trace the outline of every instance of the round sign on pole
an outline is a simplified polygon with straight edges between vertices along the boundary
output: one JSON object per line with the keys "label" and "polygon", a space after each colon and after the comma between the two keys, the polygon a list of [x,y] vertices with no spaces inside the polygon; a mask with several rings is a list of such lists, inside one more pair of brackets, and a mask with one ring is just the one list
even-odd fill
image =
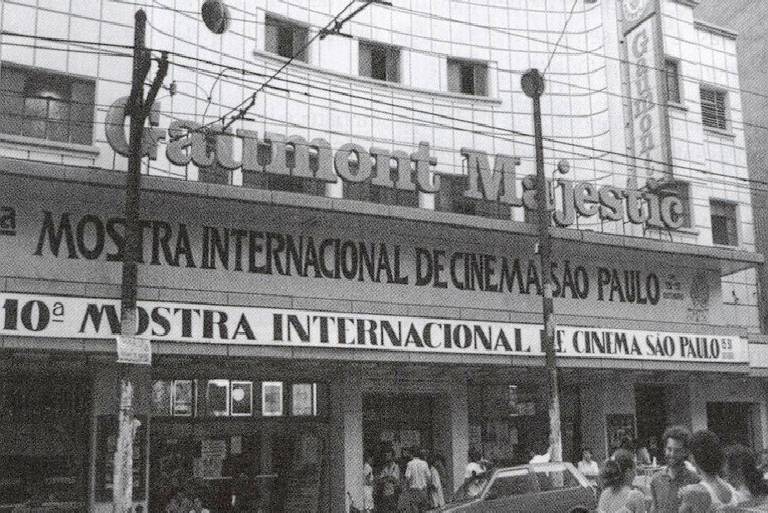
{"label": "round sign on pole", "polygon": [[228,28],[230,20],[229,10],[222,0],[204,0],[201,10],[202,17],[205,24],[210,31],[216,34],[223,34]]}

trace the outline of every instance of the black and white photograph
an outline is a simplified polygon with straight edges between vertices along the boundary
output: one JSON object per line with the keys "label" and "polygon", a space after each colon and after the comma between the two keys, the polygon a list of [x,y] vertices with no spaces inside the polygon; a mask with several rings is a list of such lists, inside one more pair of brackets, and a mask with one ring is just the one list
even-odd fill
{"label": "black and white photograph", "polygon": [[768,0],[0,0],[0,513],[768,513]]}

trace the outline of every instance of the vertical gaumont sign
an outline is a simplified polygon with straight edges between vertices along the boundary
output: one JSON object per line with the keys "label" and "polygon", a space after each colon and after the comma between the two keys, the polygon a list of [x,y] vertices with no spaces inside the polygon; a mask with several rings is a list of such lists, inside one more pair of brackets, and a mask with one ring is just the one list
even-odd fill
{"label": "vertical gaumont sign", "polygon": [[[203,169],[212,167],[232,171],[240,169],[245,177],[250,174],[268,174],[299,177],[327,183],[369,183],[376,186],[432,194],[439,192],[441,181],[437,159],[431,154],[429,144],[423,141],[414,152],[373,147],[366,148],[356,143],[346,143],[334,151],[325,139],[317,138],[308,141],[303,136],[265,132],[262,137],[255,131],[240,129],[233,132],[185,120],[173,120],[167,129],[158,128],[161,106],[157,102],[149,118],[150,127],[146,128],[142,143],[142,155],[156,160],[160,143],[167,140],[165,155],[171,164],[181,166],[192,164]],[[599,187],[593,183],[559,179],[550,183],[554,223],[562,227],[574,225],[578,217],[586,218],[596,216],[605,221],[627,222],[658,228],[678,228],[685,223],[683,205],[678,196],[603,185]],[[497,202],[512,207],[536,210],[536,175],[523,176],[518,191],[516,167],[521,163],[517,156],[497,154],[492,160],[485,152],[467,148],[461,148],[467,171],[467,186],[463,196],[475,200]],[[105,125],[106,139],[117,154],[128,157],[129,151],[125,130],[125,112],[126,98],[119,98],[109,109]],[[658,127],[658,118],[641,121],[642,126]],[[660,141],[654,139],[647,146],[659,147]]]}
{"label": "vertical gaumont sign", "polygon": [[666,85],[664,73],[663,44],[660,31],[660,7],[657,0],[621,0],[626,51],[627,71],[630,86],[632,136],[637,169],[642,172],[640,176],[644,183],[668,179],[671,175],[668,120],[665,114],[666,92]]}
{"label": "vertical gaumont sign", "polygon": [[[199,344],[224,344],[297,348],[325,348],[329,350],[360,350],[512,356],[541,356],[541,326],[530,324],[377,315],[149,301],[139,301],[138,335],[158,342],[169,341]],[[642,360],[666,360],[682,362],[748,363],[748,345],[745,339],[735,336],[562,326],[557,331],[556,349],[561,356]],[[111,339],[119,334],[119,300],[0,293],[0,335],[11,336],[80,339]]]}

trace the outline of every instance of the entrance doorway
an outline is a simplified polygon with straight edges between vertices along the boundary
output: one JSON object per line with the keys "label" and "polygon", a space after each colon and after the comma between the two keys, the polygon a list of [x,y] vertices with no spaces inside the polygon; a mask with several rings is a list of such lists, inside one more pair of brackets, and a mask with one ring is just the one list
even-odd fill
{"label": "entrance doorway", "polygon": [[635,385],[635,392],[637,435],[637,443],[641,446],[648,448],[651,456],[661,459],[661,451],[656,448],[662,448],[662,437],[667,425],[667,412],[666,408],[667,400],[665,387],[658,385]]}
{"label": "entrance doorway", "polygon": [[428,395],[408,395],[366,394],[363,398],[363,443],[365,452],[372,455],[376,463],[380,463],[385,451],[392,450],[397,461],[401,459],[404,448],[418,447],[431,452],[433,448],[432,438],[433,424],[433,397]]}
{"label": "entrance doorway", "polygon": [[753,424],[752,420],[754,407],[753,403],[741,402],[711,402],[707,404],[707,421],[708,429],[717,434],[723,445],[741,444],[747,447],[751,447],[753,442]]}

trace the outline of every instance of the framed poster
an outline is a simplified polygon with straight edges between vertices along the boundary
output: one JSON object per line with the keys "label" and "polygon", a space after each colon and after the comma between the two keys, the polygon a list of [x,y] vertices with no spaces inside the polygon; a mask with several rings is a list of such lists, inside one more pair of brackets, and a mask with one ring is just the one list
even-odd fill
{"label": "framed poster", "polygon": [[[113,501],[114,455],[117,446],[118,426],[118,419],[116,415],[99,415],[97,421],[97,432],[95,491],[96,501],[101,502],[109,502]],[[143,500],[145,495],[146,476],[147,434],[147,419],[144,415],[135,417],[141,423],[136,432],[133,447],[133,496],[135,500]]]}
{"label": "framed poster", "polygon": [[311,416],[316,415],[316,403],[315,399],[316,395],[316,384],[303,383],[301,384],[292,384],[291,389],[291,415],[296,416]]}
{"label": "framed poster", "polygon": [[232,381],[231,384],[231,395],[230,393],[231,405],[230,410],[232,416],[251,416],[253,412],[253,384],[249,381]]}
{"label": "framed poster", "polygon": [[606,430],[607,456],[610,456],[616,449],[620,448],[622,441],[628,438],[629,440],[634,441],[636,437],[635,418],[634,414],[610,414],[606,416]]}
{"label": "framed poster", "polygon": [[172,401],[171,382],[166,380],[157,380],[152,383],[152,416],[167,416],[171,415]]}
{"label": "framed poster", "polygon": [[173,407],[172,412],[173,416],[192,416],[193,412],[193,380],[173,380]]}
{"label": "framed poster", "polygon": [[262,416],[283,416],[283,382],[262,382]]}
{"label": "framed poster", "polygon": [[206,390],[208,411],[208,415],[215,416],[228,416],[230,412],[230,384],[229,380],[220,380],[208,380]]}

